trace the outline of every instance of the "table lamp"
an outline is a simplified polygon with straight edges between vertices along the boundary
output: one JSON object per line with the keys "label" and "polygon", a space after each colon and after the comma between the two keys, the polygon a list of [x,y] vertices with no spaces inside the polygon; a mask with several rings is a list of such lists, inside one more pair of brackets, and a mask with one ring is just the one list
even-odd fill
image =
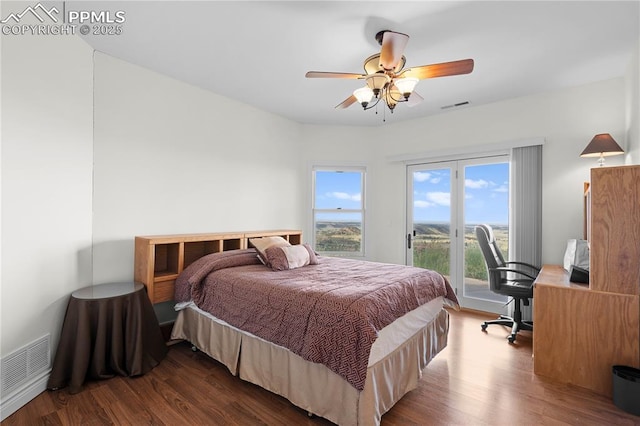
{"label": "table lamp", "polygon": [[596,134],[591,141],[579,156],[584,157],[599,157],[598,163],[601,168],[604,164],[604,157],[607,156],[619,155],[624,153],[624,151],[612,137],[609,133]]}

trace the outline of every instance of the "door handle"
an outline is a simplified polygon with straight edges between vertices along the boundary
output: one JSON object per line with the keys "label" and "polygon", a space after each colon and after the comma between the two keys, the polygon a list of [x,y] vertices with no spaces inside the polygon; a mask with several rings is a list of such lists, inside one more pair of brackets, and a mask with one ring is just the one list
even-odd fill
{"label": "door handle", "polygon": [[410,249],[412,248],[412,234],[410,233],[408,234],[407,235],[407,248]]}

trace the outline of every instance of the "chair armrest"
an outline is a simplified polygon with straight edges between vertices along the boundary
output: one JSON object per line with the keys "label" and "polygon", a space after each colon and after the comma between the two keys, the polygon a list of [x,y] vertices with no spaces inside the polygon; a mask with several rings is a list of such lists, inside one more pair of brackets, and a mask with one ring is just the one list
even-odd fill
{"label": "chair armrest", "polygon": [[506,261],[505,264],[509,264],[520,265],[526,266],[534,270],[539,273],[541,269],[542,268],[540,268],[536,266],[525,262],[511,261]]}
{"label": "chair armrest", "polygon": [[510,268],[506,267],[498,267],[494,268],[490,268],[489,271],[490,271],[510,272],[522,275],[526,277],[531,280],[535,280],[537,278],[536,277],[529,274],[520,270]]}

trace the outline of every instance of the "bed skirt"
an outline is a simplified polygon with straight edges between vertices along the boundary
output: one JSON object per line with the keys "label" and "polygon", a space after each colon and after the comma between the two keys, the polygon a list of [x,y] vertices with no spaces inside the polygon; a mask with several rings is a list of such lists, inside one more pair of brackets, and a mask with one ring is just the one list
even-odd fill
{"label": "bed skirt", "polygon": [[309,412],[329,420],[339,425],[379,425],[382,415],[408,392],[416,388],[424,367],[446,346],[449,326],[449,314],[444,308],[423,328],[388,355],[369,367],[364,389],[359,391],[322,364],[311,363],[284,348],[225,324],[215,322],[196,309],[186,308],[180,311],[173,328],[171,338],[187,340],[199,349],[226,366],[232,374],[286,398],[295,405]]}

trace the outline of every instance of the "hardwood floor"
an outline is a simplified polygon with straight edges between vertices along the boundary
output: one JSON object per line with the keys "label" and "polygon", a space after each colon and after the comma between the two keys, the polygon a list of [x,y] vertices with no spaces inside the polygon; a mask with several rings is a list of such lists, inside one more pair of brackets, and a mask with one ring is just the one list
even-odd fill
{"label": "hardwood floor", "polygon": [[[435,358],[426,369],[418,388],[406,395],[381,419],[383,425],[640,425],[640,417],[630,415],[619,409],[608,399],[581,388],[556,384],[533,374],[531,334],[522,333],[515,345],[509,345],[506,340],[508,329],[492,325],[486,334],[480,331],[480,324],[487,316],[470,312],[452,312],[448,347]],[[201,353],[192,353],[187,342],[172,346],[166,359],[148,374],[135,378],[116,378],[87,384],[81,393],[72,396],[65,390],[43,393],[4,421],[2,425],[60,424],[64,425],[141,424],[170,425],[188,424],[239,425],[332,425],[322,418],[308,418],[306,413],[284,399],[231,375],[225,367]]]}

